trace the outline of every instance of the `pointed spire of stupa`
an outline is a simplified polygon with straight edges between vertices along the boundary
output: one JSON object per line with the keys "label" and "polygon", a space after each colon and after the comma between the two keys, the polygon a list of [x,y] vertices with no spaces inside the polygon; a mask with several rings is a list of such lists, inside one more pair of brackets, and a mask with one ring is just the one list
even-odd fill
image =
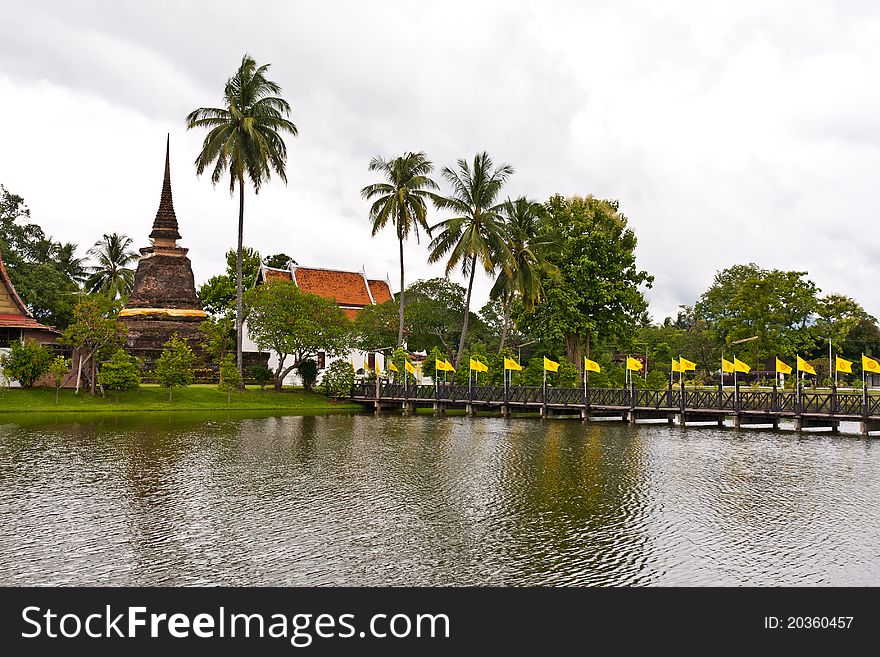
{"label": "pointed spire of stupa", "polygon": [[152,231],[149,236],[151,239],[176,240],[181,238],[179,233],[177,220],[173,205],[170,177],[170,133],[166,143],[166,157],[163,184],[159,207],[155,218]]}

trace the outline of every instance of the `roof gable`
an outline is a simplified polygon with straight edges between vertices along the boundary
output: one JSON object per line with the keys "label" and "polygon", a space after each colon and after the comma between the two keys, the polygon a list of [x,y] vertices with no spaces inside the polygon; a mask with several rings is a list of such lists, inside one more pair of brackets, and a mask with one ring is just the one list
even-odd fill
{"label": "roof gable", "polygon": [[17,293],[8,275],[2,260],[2,256],[0,256],[0,313],[8,315],[19,315],[25,317],[32,317],[26,306]]}
{"label": "roof gable", "polygon": [[380,280],[368,279],[368,284],[373,298],[376,304],[380,304],[392,300],[393,296],[386,281]]}

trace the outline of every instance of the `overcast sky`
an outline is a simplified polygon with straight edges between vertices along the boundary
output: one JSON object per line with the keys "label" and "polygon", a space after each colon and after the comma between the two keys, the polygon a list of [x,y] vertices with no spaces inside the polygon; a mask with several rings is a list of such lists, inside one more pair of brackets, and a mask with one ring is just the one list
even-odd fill
{"label": "overcast sky", "polygon": [[[144,247],[159,200],[166,132],[171,132],[173,198],[185,247],[189,247],[197,284],[223,269],[223,253],[236,242],[237,199],[195,174],[193,164],[204,134],[185,130],[184,116],[195,107],[219,105],[223,85],[247,51],[282,85],[300,135],[289,139],[288,185],[275,180],[246,201],[245,242],[265,255],[282,251],[304,264],[358,270],[397,282],[397,248],[392,230],[372,239],[360,188],[376,179],[366,168],[370,157],[423,149],[439,167],[482,150],[517,169],[505,191],[544,200],[553,193],[617,198],[638,237],[637,263],[657,278],[648,296],[655,321],[674,314],[679,304],[692,304],[720,269],[737,262],[807,271],[820,288],[856,297],[873,315],[880,315],[880,233],[878,229],[880,145],[880,5],[870,2],[474,2],[76,2],[0,1],[0,183],[26,199],[35,221],[57,239],[87,247],[106,232],[122,232]],[[406,244],[408,279],[442,275],[442,267],[426,265],[426,240]],[[485,300],[491,283],[485,277],[476,285],[477,308]]]}

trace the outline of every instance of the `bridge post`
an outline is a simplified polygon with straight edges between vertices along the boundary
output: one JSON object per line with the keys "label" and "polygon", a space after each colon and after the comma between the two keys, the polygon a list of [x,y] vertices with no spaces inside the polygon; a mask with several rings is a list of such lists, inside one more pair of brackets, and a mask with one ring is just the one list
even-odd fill
{"label": "bridge post", "polygon": [[474,417],[475,413],[473,404],[470,402],[465,405],[466,416],[470,417]]}

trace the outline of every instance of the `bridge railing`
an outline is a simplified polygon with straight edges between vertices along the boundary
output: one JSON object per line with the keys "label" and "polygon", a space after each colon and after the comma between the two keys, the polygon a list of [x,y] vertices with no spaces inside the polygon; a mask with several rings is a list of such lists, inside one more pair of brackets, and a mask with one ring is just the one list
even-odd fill
{"label": "bridge railing", "polygon": [[[675,409],[758,412],[876,417],[880,415],[880,396],[868,396],[866,404],[861,393],[830,393],[802,392],[799,397],[795,392],[787,390],[752,390],[712,389],[698,390],[664,389],[588,388],[571,388],[549,387],[545,390],[538,386],[515,386],[507,389],[506,402],[513,405],[537,406],[543,404],[581,407],[586,403],[590,407]],[[505,389],[499,386],[436,385],[411,385],[380,383],[378,393],[380,398],[400,400],[463,403],[470,401],[497,404],[505,403]],[[358,382],[351,387],[350,397],[357,399],[375,399],[377,391],[375,382]]]}

